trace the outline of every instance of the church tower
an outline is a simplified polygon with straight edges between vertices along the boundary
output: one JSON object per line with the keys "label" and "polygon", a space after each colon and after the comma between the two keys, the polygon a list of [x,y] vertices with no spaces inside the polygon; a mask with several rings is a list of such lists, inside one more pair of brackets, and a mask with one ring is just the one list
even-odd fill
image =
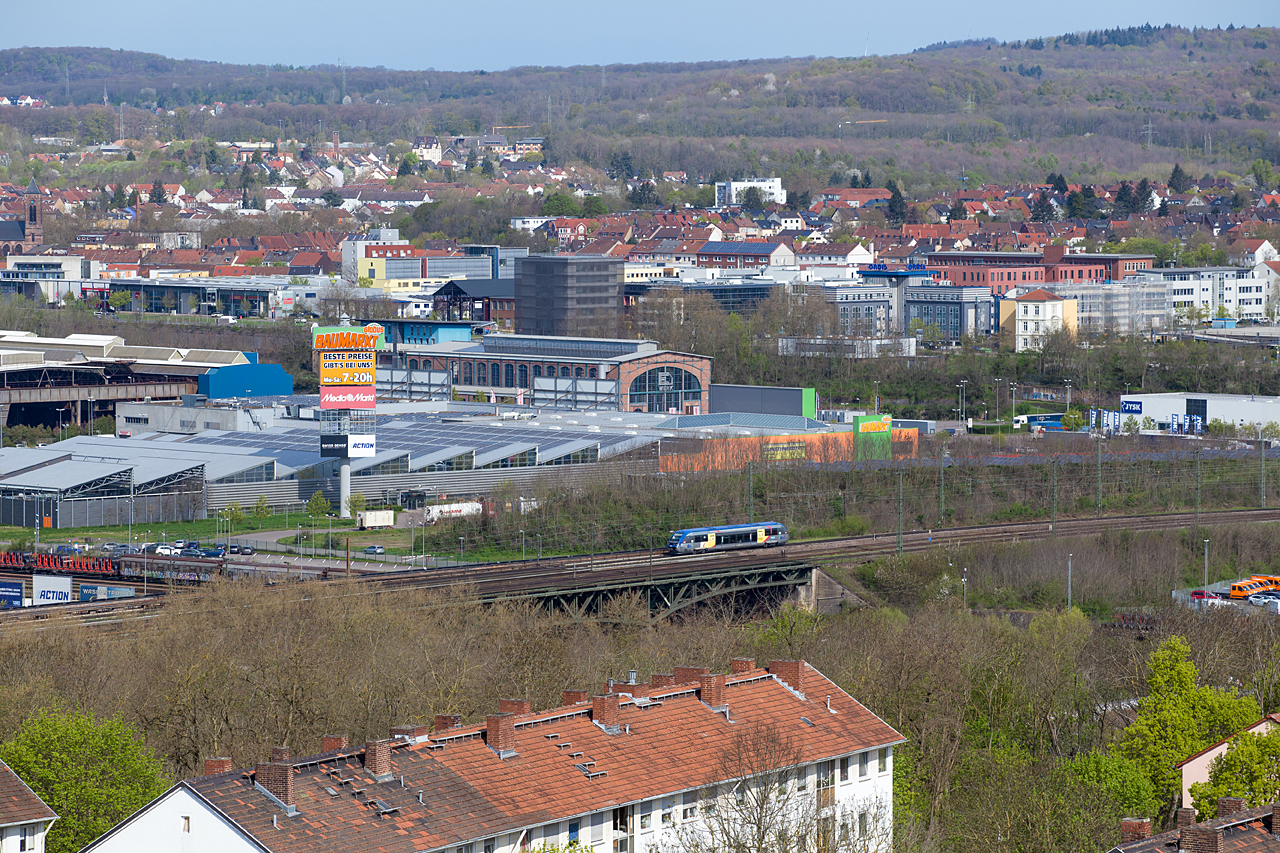
{"label": "church tower", "polygon": [[30,251],[43,244],[43,195],[33,177],[24,195],[26,214],[24,242],[26,251]]}

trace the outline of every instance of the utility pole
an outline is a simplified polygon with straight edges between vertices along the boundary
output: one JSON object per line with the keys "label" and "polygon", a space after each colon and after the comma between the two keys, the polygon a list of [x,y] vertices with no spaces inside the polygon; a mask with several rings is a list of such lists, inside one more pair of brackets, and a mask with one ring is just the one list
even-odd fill
{"label": "utility pole", "polygon": [[939,483],[940,525],[945,524],[946,515],[945,504],[945,457],[939,459]]}
{"label": "utility pole", "polygon": [[897,553],[901,555],[903,547],[903,473],[900,469],[898,472],[898,483],[897,520]]}
{"label": "utility pole", "polygon": [[1069,553],[1068,558],[1068,573],[1067,596],[1067,607],[1069,611],[1072,606],[1072,554]]}
{"label": "utility pole", "polygon": [[1265,460],[1265,443],[1262,437],[1262,429],[1260,425],[1258,429],[1259,439],[1260,463],[1259,494],[1259,498],[1260,508],[1266,509],[1266,483]]}
{"label": "utility pole", "polygon": [[1102,501],[1102,442],[1097,440],[1097,453],[1096,482],[1097,495],[1096,496],[1096,512],[1100,517]]}
{"label": "utility pole", "polygon": [[1051,462],[1051,484],[1052,500],[1051,523],[1051,529],[1055,537],[1057,532],[1056,528],[1057,510],[1058,505],[1057,494],[1057,480],[1058,462],[1056,458]]}
{"label": "utility pole", "polygon": [[1196,489],[1195,493],[1196,507],[1196,521],[1197,529],[1199,529],[1201,521],[1201,454],[1199,450],[1195,451],[1196,468]]}
{"label": "utility pole", "polygon": [[754,496],[753,481],[753,461],[748,460],[748,483],[749,523],[754,523],[754,515],[753,500]]}
{"label": "utility pole", "polygon": [[1152,145],[1152,140],[1156,133],[1154,132],[1151,120],[1149,119],[1142,133],[1147,138],[1145,148],[1150,149]]}

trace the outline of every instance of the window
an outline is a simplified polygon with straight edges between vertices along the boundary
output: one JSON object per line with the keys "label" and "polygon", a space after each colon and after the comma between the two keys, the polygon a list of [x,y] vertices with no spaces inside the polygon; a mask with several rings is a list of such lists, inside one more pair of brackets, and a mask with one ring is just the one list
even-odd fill
{"label": "window", "polygon": [[[20,828],[18,851],[35,851],[37,848],[37,838],[38,828],[34,826],[25,826]],[[189,832],[189,817],[184,817],[185,825],[184,832]]]}
{"label": "window", "polygon": [[560,378],[570,378],[570,368],[567,366],[560,366]]}
{"label": "window", "polygon": [[499,386],[501,383],[501,366],[497,363],[491,363],[489,372],[490,376],[489,380],[489,384],[493,386]]}
{"label": "window", "polygon": [[858,754],[859,772],[858,774],[860,778],[866,777],[868,774],[869,754],[865,752]]}
{"label": "window", "polygon": [[545,825],[542,832],[543,841],[549,846],[553,846],[557,843],[559,835],[559,823]]}
{"label": "window", "polygon": [[581,367],[576,367],[574,370],[574,374],[575,378],[583,378],[584,374],[584,369]]}
{"label": "window", "polygon": [[527,365],[520,365],[518,369],[518,387],[527,388],[529,384],[528,379],[529,369]]}
{"label": "window", "polygon": [[468,362],[463,364],[463,380],[462,384],[467,385],[473,384],[473,371],[471,363]]}
{"label": "window", "polygon": [[696,817],[697,811],[697,805],[685,806],[682,810],[682,820],[690,820]]}
{"label": "window", "polygon": [[859,837],[864,838],[870,834],[870,817],[868,811],[861,811],[858,816],[858,831]]}
{"label": "window", "polygon": [[536,378],[541,378],[543,374],[542,365],[533,365],[533,376]]}
{"label": "window", "polygon": [[182,833],[190,833],[191,821],[190,816],[182,816],[181,820],[182,822]]}
{"label": "window", "polygon": [[580,823],[576,822],[570,822],[568,828],[568,842],[571,844],[579,842],[580,832]]}
{"label": "window", "polygon": [[882,773],[887,772],[888,766],[889,748],[880,748],[878,755],[878,772]]}
{"label": "window", "polygon": [[652,815],[648,813],[642,813],[640,816],[640,827],[643,831],[651,828],[651,819]]}
{"label": "window", "polygon": [[510,363],[504,364],[504,383],[505,387],[515,387],[515,365]]}

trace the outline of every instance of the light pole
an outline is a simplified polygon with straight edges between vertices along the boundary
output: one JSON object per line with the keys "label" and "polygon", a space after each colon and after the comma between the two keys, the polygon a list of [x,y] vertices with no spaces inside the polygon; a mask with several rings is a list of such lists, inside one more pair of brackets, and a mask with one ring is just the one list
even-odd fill
{"label": "light pole", "polygon": [[519,532],[520,532],[522,543],[522,562],[526,560],[525,537],[525,532],[522,528]]}
{"label": "light pole", "polygon": [[1071,389],[1071,380],[1066,380],[1065,384],[1067,393],[1066,402],[1066,408],[1069,412],[1070,407]]}
{"label": "light pole", "polygon": [[460,561],[464,558],[464,544],[465,536],[459,536],[458,539],[459,543],[459,547]]}
{"label": "light pole", "polygon": [[996,391],[995,408],[997,425],[1000,420],[999,416],[999,412],[1000,390],[999,385],[1002,380],[1001,378],[995,378]]}
{"label": "light pole", "polygon": [[425,570],[427,567],[427,559],[425,547],[425,531],[426,521],[425,518],[419,525],[422,537],[422,544],[423,566]]}
{"label": "light pole", "polygon": [[962,582],[962,605],[967,611],[967,567],[963,569]]}
{"label": "light pole", "polygon": [[539,532],[539,534],[535,534],[538,541],[538,559],[541,560],[542,558],[542,536]]}

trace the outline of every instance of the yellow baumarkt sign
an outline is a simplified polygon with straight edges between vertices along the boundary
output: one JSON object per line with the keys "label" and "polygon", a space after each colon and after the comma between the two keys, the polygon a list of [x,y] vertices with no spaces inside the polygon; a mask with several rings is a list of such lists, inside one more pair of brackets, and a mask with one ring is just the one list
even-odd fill
{"label": "yellow baumarkt sign", "polygon": [[385,329],[381,324],[371,323],[361,327],[314,327],[313,332],[313,348],[317,350],[380,350],[385,348]]}
{"label": "yellow baumarkt sign", "polygon": [[324,387],[342,386],[373,385],[375,381],[375,356],[372,350],[356,351],[333,351],[321,350],[320,354],[320,385]]}

